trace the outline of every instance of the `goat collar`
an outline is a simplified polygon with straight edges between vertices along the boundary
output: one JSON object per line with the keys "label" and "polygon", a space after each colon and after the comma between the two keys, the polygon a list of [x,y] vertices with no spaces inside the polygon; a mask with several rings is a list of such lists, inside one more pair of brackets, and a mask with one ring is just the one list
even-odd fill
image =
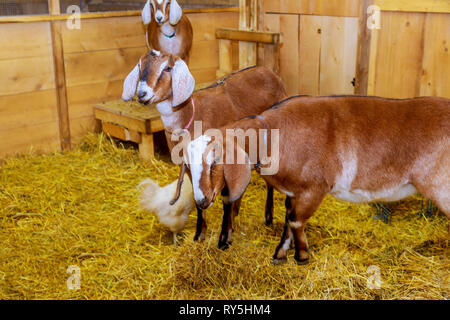
{"label": "goat collar", "polygon": [[176,35],[177,29],[176,27],[175,30],[173,34],[171,35],[166,35],[161,29],[161,33],[166,37],[169,38],[169,39],[174,37]]}
{"label": "goat collar", "polygon": [[[258,115],[255,117],[259,119],[263,122],[264,129],[263,142],[263,149],[264,155],[263,153],[262,158],[265,158],[266,156],[265,151],[266,153],[267,145],[267,128],[266,123],[263,117],[264,116]],[[254,167],[255,170],[260,168],[261,166],[261,162],[259,158],[258,160]]]}
{"label": "goat collar", "polygon": [[189,121],[189,123],[183,128],[187,130],[191,125],[194,119],[195,111],[195,106],[193,96],[191,96],[192,110],[193,108],[192,113],[192,115]]}

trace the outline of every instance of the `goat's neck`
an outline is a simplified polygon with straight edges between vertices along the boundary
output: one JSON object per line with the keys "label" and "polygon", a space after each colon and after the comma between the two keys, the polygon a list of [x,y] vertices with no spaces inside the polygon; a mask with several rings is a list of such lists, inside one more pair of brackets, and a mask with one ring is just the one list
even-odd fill
{"label": "goat's neck", "polygon": [[193,110],[191,100],[190,98],[184,102],[180,105],[175,108],[172,107],[171,99],[168,99],[157,104],[156,106],[161,115],[161,119],[163,123],[165,129],[172,132],[178,129],[182,129],[188,124],[190,119],[192,115]]}

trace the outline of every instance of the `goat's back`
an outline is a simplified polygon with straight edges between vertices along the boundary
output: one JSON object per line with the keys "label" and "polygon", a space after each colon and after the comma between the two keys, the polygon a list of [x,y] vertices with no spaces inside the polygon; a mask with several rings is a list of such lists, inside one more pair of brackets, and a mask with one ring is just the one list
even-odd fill
{"label": "goat's back", "polygon": [[203,120],[203,129],[214,128],[218,128],[232,122],[248,116],[262,113],[273,105],[286,97],[286,92],[283,84],[278,76],[272,71],[265,67],[250,67],[238,71],[226,77],[217,83],[207,88],[198,91],[194,93],[194,98],[199,109],[201,109],[200,118],[195,120]]}
{"label": "goat's back", "polygon": [[403,181],[421,183],[435,170],[437,162],[441,166],[439,170],[449,170],[450,161],[444,158],[450,156],[450,99],[427,97],[401,100],[372,97],[301,97],[289,99],[278,106],[262,114],[269,128],[280,128],[280,152],[283,156],[280,166],[280,174],[292,178],[294,171],[296,179],[316,179],[323,180],[330,186],[337,182],[335,178],[353,172],[352,187],[364,190],[379,190],[382,186],[386,189]]}

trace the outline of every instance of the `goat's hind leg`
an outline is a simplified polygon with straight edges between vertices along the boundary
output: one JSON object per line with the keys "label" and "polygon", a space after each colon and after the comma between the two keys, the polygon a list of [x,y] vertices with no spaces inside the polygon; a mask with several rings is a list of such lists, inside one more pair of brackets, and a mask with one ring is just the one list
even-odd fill
{"label": "goat's hind leg", "polygon": [[295,202],[295,198],[286,197],[285,204],[286,212],[285,219],[285,223],[282,236],[279,244],[276,249],[272,260],[273,264],[277,265],[283,263],[287,261],[287,251],[290,247],[293,235],[288,223],[288,218],[294,209]]}
{"label": "goat's hind leg", "polygon": [[421,172],[413,178],[413,183],[420,193],[424,196],[432,200],[443,213],[450,219],[450,149],[445,149],[440,155],[431,169],[427,172]]}
{"label": "goat's hind leg", "polygon": [[309,248],[305,231],[306,223],[308,219],[312,216],[319,206],[326,192],[317,187],[318,188],[312,188],[305,190],[297,196],[294,209],[288,217],[288,222],[292,232],[295,246],[295,252],[294,259],[299,265],[309,263]]}

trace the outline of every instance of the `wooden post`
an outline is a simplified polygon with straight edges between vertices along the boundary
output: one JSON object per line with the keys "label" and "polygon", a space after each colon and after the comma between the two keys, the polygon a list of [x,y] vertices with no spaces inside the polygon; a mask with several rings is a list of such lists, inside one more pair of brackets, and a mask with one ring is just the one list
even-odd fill
{"label": "wooden post", "polygon": [[[57,99],[57,107],[59,123],[60,144],[62,150],[69,150],[71,147],[71,143],[70,128],[67,97],[65,73],[64,58],[61,30],[63,21],[52,21],[50,22],[52,41],[52,45],[54,64],[54,68]],[[48,0],[49,11],[50,15],[56,15],[60,14],[60,7],[59,0]]]}
{"label": "wooden post", "polygon": [[141,159],[145,160],[146,161],[150,160],[155,157],[154,156],[154,147],[153,134],[146,134],[142,133],[141,136],[141,142],[139,145],[139,152]]}
{"label": "wooden post", "polygon": [[[260,31],[264,31],[264,12],[263,7],[264,9],[263,1],[265,0],[257,0],[257,30]],[[257,65],[265,65],[264,60],[265,62],[265,45],[263,44],[257,44]]]}
{"label": "wooden post", "polygon": [[[239,30],[246,30],[257,31],[257,0],[239,0]],[[240,41],[239,44],[239,68],[243,68],[248,66],[257,65],[257,59],[256,55],[257,51],[257,47],[256,43],[252,43]]]}
{"label": "wooden post", "polygon": [[231,40],[219,39],[219,70],[216,71],[216,78],[220,78],[232,72],[232,44]]}
{"label": "wooden post", "polygon": [[369,63],[370,59],[371,43],[372,31],[367,26],[367,22],[369,17],[367,13],[367,8],[373,4],[373,0],[361,0],[360,3],[359,29],[358,40],[358,45],[357,60],[356,67],[357,65],[355,84],[355,93],[361,95],[368,95],[369,71]]}

